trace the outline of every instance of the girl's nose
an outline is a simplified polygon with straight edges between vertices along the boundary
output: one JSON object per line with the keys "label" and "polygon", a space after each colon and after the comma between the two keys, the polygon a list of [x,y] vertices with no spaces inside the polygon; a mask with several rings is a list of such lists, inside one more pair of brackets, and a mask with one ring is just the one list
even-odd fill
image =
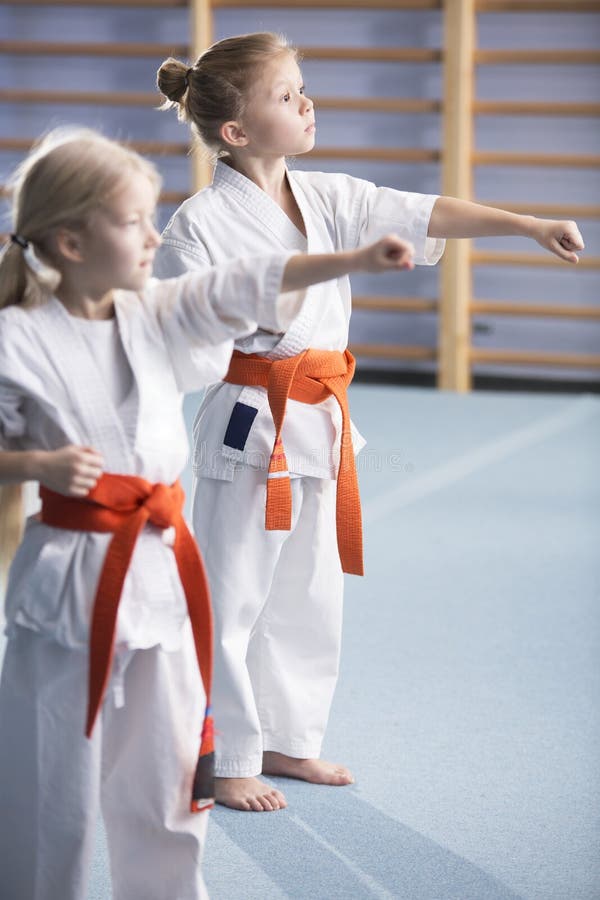
{"label": "girl's nose", "polygon": [[160,234],[154,225],[151,225],[149,231],[147,240],[147,244],[152,247],[157,247],[161,244],[162,239]]}

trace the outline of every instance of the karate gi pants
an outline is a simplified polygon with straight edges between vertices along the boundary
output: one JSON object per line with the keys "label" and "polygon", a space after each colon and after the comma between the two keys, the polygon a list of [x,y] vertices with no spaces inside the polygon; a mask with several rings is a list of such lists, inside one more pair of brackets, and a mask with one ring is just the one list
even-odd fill
{"label": "karate gi pants", "polygon": [[[208,814],[188,812],[205,701],[190,630],[186,624],[184,646],[173,653],[154,648],[117,654],[104,705],[90,740],[84,734],[87,697],[87,652],[67,648],[22,627],[8,641],[0,688],[0,896],[9,900],[86,900],[89,868],[100,809],[104,818],[109,848],[113,900],[204,900],[208,897],[200,869]],[[116,709],[115,698],[123,689],[125,706]]]}
{"label": "karate gi pants", "polygon": [[343,579],[336,538],[336,481],[303,476],[292,479],[292,531],[265,531],[266,471],[241,465],[231,482],[203,477],[195,480],[193,514],[195,532],[207,567],[215,619],[215,660],[212,701],[216,733],[216,774],[222,777],[249,777],[261,773],[263,750],[275,751],[297,758],[319,758],[338,673],[342,619]]}

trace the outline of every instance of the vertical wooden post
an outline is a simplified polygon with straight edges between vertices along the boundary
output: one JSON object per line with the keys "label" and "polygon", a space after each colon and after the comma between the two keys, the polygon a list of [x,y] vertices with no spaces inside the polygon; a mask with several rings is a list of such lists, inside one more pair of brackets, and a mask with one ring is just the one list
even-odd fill
{"label": "vertical wooden post", "polygon": [[[210,0],[190,0],[191,33],[190,46],[190,61],[193,63],[203,51],[209,47],[213,41],[213,25],[211,4]],[[212,168],[205,151],[197,146],[192,149],[192,188],[194,193],[209,184],[212,178]]]}
{"label": "vertical wooden post", "polygon": [[[472,199],[473,114],[475,27],[475,0],[445,0],[443,172],[441,193],[465,199]],[[441,285],[438,386],[443,389],[467,392],[471,386],[470,363],[470,308],[472,296],[471,241],[462,239],[449,241],[443,258]]]}

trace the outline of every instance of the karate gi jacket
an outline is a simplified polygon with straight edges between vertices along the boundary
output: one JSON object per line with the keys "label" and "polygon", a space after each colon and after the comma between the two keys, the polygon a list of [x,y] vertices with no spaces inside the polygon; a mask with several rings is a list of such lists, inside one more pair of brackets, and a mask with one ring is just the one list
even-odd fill
{"label": "karate gi jacket", "polygon": [[[162,278],[224,262],[234,255],[244,256],[277,250],[319,253],[353,249],[393,232],[414,243],[416,264],[434,265],[443,253],[444,241],[427,237],[429,218],[437,196],[396,191],[342,174],[288,170],[289,183],[303,217],[307,233],[306,239],[283,211],[262,189],[222,161],[217,161],[212,184],[183,203],[168,223],[156,258],[155,273]],[[239,462],[267,469],[274,438],[274,428],[264,388],[224,384],[214,385],[207,393],[194,425],[194,471],[196,475],[231,480]],[[350,281],[346,276],[315,287],[286,332],[273,335],[262,330],[234,342],[236,348],[245,353],[259,353],[273,360],[291,356],[307,348],[343,351],[347,348],[351,301]],[[333,397],[313,406],[289,400],[282,434],[290,473],[328,478],[336,478],[342,417]],[[366,443],[353,425],[353,442],[355,453]],[[231,356],[231,342],[221,345],[223,362]]]}
{"label": "karate gi jacket", "polygon": [[[90,446],[103,456],[106,472],[140,476],[151,482],[174,483],[187,463],[189,448],[182,408],[182,392],[199,389],[228,368],[222,353],[223,342],[255,332],[258,327],[279,331],[288,327],[295,308],[278,293],[288,253],[279,253],[237,262],[212,271],[163,282],[151,281],[143,293],[115,291],[115,312],[123,347],[133,374],[133,395],[126,399],[130,420],[123,422],[104,385],[86,343],[65,308],[55,297],[33,309],[12,305],[0,310],[0,450],[56,449],[68,444]],[[48,526],[31,516],[10,571],[6,594],[7,632],[18,624],[45,634],[67,647],[83,647],[87,644],[91,609],[110,534],[76,532]],[[123,591],[117,626],[117,644],[138,648],[160,644],[170,650],[179,646],[181,627],[188,613],[167,532],[148,525],[138,539]]]}

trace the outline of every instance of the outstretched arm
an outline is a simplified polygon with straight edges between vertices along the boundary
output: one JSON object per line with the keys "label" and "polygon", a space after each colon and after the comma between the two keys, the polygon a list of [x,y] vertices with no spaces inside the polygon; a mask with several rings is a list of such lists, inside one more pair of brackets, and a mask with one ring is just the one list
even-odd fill
{"label": "outstretched arm", "polygon": [[413,261],[414,249],[410,243],[391,233],[372,244],[354,250],[325,254],[301,254],[291,257],[286,264],[282,280],[281,291],[285,292],[303,289],[315,283],[332,280],[347,274],[358,272],[380,273],[386,271],[412,269],[414,265]]}
{"label": "outstretched arm", "polygon": [[443,196],[438,198],[434,205],[429,223],[428,236],[436,238],[467,238],[487,236],[513,235],[532,238],[543,247],[567,262],[578,263],[578,258],[576,251],[584,249],[584,243],[576,223],[568,220],[560,220],[540,219],[534,216],[517,214],[452,197]]}
{"label": "outstretched arm", "polygon": [[237,259],[202,272],[190,272],[178,278],[154,282],[147,292],[149,302],[156,304],[157,314],[177,368],[178,383],[187,391],[189,384],[199,385],[195,363],[184,371],[189,354],[182,353],[182,347],[209,347],[252,334],[259,328],[279,334],[285,332],[299,313],[305,300],[304,289],[314,284],[334,280],[346,274],[360,271],[381,272],[412,268],[413,246],[395,235],[390,235],[372,244],[355,249],[324,254],[275,254]]}

